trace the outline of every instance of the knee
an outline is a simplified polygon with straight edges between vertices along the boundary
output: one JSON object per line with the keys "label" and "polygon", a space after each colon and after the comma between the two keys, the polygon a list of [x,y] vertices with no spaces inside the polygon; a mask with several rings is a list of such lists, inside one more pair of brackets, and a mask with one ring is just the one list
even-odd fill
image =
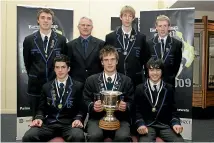
{"label": "knee", "polygon": [[22,142],[34,142],[40,140],[38,139],[37,139],[35,135],[32,134],[28,131],[27,131],[22,138]]}
{"label": "knee", "polygon": [[184,140],[181,135],[179,136],[175,138],[174,137],[174,142],[184,142]]}
{"label": "knee", "polygon": [[119,142],[128,142],[132,141],[132,137],[131,139],[130,135],[122,134],[118,134],[120,135],[115,135],[114,141]]}
{"label": "knee", "polygon": [[104,138],[103,136],[103,132],[102,131],[100,132],[88,132],[87,137],[87,141],[90,142],[103,142]]}
{"label": "knee", "polygon": [[68,142],[85,142],[85,138],[84,133],[81,129],[77,131],[72,133],[71,135],[66,138],[68,139],[65,139],[67,143]]}
{"label": "knee", "polygon": [[153,140],[150,138],[144,136],[140,136],[142,137],[139,137],[139,142],[155,142],[157,141]]}

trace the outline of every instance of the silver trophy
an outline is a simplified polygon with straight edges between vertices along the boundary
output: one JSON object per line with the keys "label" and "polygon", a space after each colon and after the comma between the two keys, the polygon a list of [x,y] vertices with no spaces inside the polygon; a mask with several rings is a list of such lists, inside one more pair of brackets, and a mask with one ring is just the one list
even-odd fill
{"label": "silver trophy", "polygon": [[119,103],[118,96],[119,96],[123,93],[122,92],[116,91],[104,91],[100,92],[102,96],[102,99],[101,100],[104,107],[105,112],[106,110],[106,114],[99,122],[99,127],[105,130],[116,130],[120,128],[120,123],[118,119],[114,116],[114,112],[118,107],[118,101]]}

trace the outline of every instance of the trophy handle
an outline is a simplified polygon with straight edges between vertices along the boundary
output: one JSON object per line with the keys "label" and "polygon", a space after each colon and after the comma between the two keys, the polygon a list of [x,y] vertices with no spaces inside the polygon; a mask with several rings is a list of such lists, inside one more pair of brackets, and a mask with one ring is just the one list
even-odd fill
{"label": "trophy handle", "polygon": [[118,110],[119,106],[119,101],[120,103],[119,99],[116,103],[116,110]]}
{"label": "trophy handle", "polygon": [[124,101],[124,96],[121,96],[120,99],[120,101]]}

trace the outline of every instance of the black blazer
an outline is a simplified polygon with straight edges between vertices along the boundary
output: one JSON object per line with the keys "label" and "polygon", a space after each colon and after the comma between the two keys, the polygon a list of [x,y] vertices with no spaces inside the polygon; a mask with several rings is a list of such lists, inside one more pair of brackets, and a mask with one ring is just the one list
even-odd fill
{"label": "black blazer", "polygon": [[[163,79],[164,81],[173,85],[174,87],[175,85],[175,78],[179,69],[181,63],[182,57],[182,42],[172,37],[168,36],[166,41],[165,48],[166,49],[163,58],[164,64]],[[161,58],[161,45],[158,41],[158,36],[156,36],[148,41],[148,42],[150,49],[151,56],[155,58]]]}
{"label": "black blazer", "polygon": [[60,98],[58,97],[56,87],[55,80],[53,80],[43,85],[42,92],[40,99],[40,102],[38,108],[37,114],[35,118],[36,119],[41,119],[47,124],[51,123],[58,122],[65,124],[71,124],[74,120],[78,119],[84,123],[84,121],[86,114],[83,102],[82,89],[83,91],[84,85],[78,81],[72,80],[70,76],[67,80],[67,81],[65,89],[65,93],[62,99],[62,108],[57,108],[60,103]]}
{"label": "black blazer", "polygon": [[[104,117],[105,113],[104,111],[99,113],[95,112],[93,108],[94,107],[94,103],[97,99],[97,97],[96,97],[101,91],[105,90],[104,82],[103,77],[103,72],[88,77],[85,83],[85,87],[83,92],[84,100],[85,103],[88,108],[89,115],[89,119],[102,119],[100,118]],[[127,104],[127,108],[125,112],[117,111],[115,111],[115,116],[120,120],[130,121],[130,112],[132,107],[134,90],[133,85],[130,78],[120,73],[117,73],[117,78],[115,82],[114,90],[117,91],[119,91],[123,93],[120,97],[124,97],[124,102],[128,103]]]}
{"label": "black blazer", "polygon": [[92,36],[90,36],[87,53],[86,52],[86,57],[84,53],[84,49],[82,46],[81,41],[81,37],[78,38],[73,40],[67,44],[68,48],[68,49],[67,53],[70,58],[71,62],[71,68],[70,73],[69,73],[72,78],[76,80],[84,83],[87,77],[94,74],[101,72],[103,69],[101,64],[101,60],[99,58],[99,53],[100,49],[104,46],[104,41],[101,40]]}
{"label": "black blazer", "polygon": [[157,111],[156,112],[152,112],[152,104],[147,82],[141,84],[137,86],[135,93],[135,105],[136,113],[135,120],[135,124],[137,128],[143,125],[150,126],[156,123],[158,123],[165,126],[172,126],[176,124],[180,124],[180,120],[176,112],[177,112],[177,108],[175,107],[174,94],[174,90],[172,86],[162,81],[163,82],[163,86],[161,91],[160,92],[159,99],[156,107]]}
{"label": "black blazer", "polygon": [[[107,35],[106,36],[106,45],[109,44],[114,46],[117,50],[119,54],[119,61],[117,67],[117,71],[126,75],[130,77],[133,81],[135,86],[141,83],[142,83],[142,79],[144,79],[144,75],[142,72],[142,67],[145,66],[150,57],[149,50],[146,41],[146,36],[137,31],[133,28],[132,29],[130,38],[129,42],[129,46],[127,52],[128,52],[126,56],[123,55],[124,50],[123,47],[123,34],[121,26],[120,28],[119,28],[115,31]],[[143,74],[143,78],[142,76]]]}
{"label": "black blazer", "polygon": [[46,58],[43,45],[43,41],[42,39],[39,30],[31,35],[25,37],[23,44],[23,55],[25,67],[28,75],[28,88],[27,93],[30,95],[40,95],[41,93],[42,85],[51,80],[55,78],[55,74],[54,70],[53,59],[57,56],[61,54],[64,54],[67,48],[66,42],[66,38],[63,36],[53,31],[51,32],[51,36],[48,45],[48,53]]}

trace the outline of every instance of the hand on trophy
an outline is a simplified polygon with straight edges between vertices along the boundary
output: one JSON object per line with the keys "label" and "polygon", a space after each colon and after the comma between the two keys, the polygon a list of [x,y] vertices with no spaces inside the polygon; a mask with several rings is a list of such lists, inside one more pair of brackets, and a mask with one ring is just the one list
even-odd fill
{"label": "hand on trophy", "polygon": [[72,128],[76,128],[74,127],[79,128],[83,128],[83,125],[81,121],[79,120],[75,120],[74,122],[73,120],[72,127]]}
{"label": "hand on trophy", "polygon": [[126,111],[126,102],[125,102],[121,100],[118,107],[118,110],[123,112]]}
{"label": "hand on trophy", "polygon": [[143,134],[141,135],[146,134],[148,133],[148,128],[145,126],[140,126],[137,130],[139,134]]}
{"label": "hand on trophy", "polygon": [[103,107],[101,100],[97,100],[94,104],[94,111],[97,112],[102,112],[104,108]]}

